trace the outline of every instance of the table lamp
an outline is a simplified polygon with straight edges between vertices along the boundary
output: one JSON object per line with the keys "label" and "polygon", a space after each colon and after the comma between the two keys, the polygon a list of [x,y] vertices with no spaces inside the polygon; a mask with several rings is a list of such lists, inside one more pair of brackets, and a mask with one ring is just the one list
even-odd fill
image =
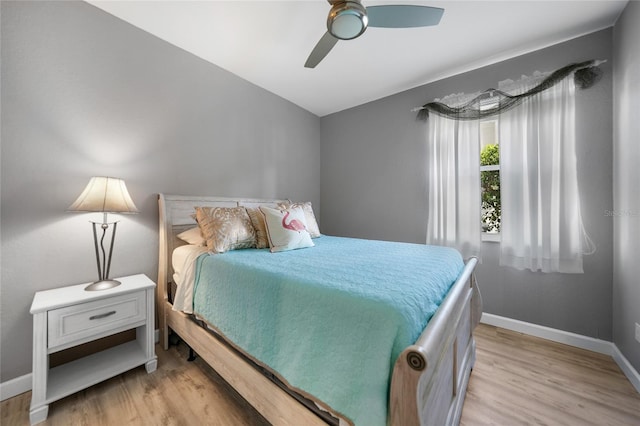
{"label": "table lamp", "polygon": [[[104,290],[118,286],[120,281],[109,279],[109,274],[116,230],[117,222],[107,223],[107,213],[135,214],[139,212],[131,198],[122,179],[110,177],[92,177],[87,186],[74,203],[67,210],[73,212],[103,212],[103,223],[97,223],[92,221],[94,241],[98,273],[98,280],[87,286],[84,290],[91,291]],[[113,225],[111,235],[108,256],[105,251],[104,242],[109,225]],[[97,228],[99,224],[102,230],[102,235],[98,244]]]}

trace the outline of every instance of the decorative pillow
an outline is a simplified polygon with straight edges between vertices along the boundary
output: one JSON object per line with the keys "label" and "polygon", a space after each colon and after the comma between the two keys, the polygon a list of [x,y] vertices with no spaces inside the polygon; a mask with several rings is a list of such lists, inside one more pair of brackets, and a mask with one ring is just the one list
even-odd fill
{"label": "decorative pillow", "polygon": [[303,248],[311,247],[315,246],[306,228],[305,215],[303,209],[299,207],[288,209],[277,209],[261,206],[259,208],[265,219],[266,226],[271,252],[277,252]]}
{"label": "decorative pillow", "polygon": [[286,202],[277,204],[279,208],[286,209],[294,207],[299,207],[303,209],[305,215],[307,230],[312,238],[317,238],[321,236],[317,222],[313,211],[311,202],[305,202],[287,203]]}
{"label": "decorative pillow", "polygon": [[189,244],[199,246],[206,246],[206,241],[201,232],[200,227],[196,226],[185,231],[177,235],[177,238],[181,239]]}
{"label": "decorative pillow", "polygon": [[223,253],[230,250],[246,248],[251,248],[256,246],[256,235],[247,211],[244,207],[196,207],[196,215],[199,226],[206,243],[208,250],[215,253]]}
{"label": "decorative pillow", "polygon": [[265,219],[261,213],[258,208],[245,207],[249,216],[254,229],[256,233],[256,248],[261,249],[269,247],[268,235],[267,234]]}

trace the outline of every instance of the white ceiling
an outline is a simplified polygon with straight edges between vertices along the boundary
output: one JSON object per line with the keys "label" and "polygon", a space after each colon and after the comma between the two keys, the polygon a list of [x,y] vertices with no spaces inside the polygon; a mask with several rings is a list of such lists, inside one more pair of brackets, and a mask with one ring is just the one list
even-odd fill
{"label": "white ceiling", "polygon": [[326,30],[326,19],[330,6],[325,0],[295,1],[185,1],[94,1],[90,3],[166,41],[225,69],[318,115],[322,116],[358,105],[430,82],[496,62],[614,25],[627,0],[545,1],[512,0],[508,1],[362,1],[365,6],[385,4],[417,4],[445,8],[440,25],[432,27],[403,29],[369,28],[361,37],[350,41],[340,41],[323,61],[314,69],[306,69],[303,65],[312,49]]}

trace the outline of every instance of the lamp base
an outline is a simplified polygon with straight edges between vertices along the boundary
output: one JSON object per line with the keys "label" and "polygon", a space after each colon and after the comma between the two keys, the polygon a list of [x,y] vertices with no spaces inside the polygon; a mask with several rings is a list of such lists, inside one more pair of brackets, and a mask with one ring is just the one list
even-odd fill
{"label": "lamp base", "polygon": [[99,291],[113,288],[118,286],[122,283],[121,282],[116,280],[100,280],[102,281],[98,281],[94,282],[86,287],[85,287],[84,291]]}

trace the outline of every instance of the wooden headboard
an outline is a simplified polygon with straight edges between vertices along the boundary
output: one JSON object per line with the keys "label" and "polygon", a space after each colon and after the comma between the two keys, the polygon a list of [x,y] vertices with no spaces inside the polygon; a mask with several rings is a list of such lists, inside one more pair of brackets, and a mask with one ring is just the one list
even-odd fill
{"label": "wooden headboard", "polygon": [[167,285],[172,281],[173,273],[171,258],[174,249],[186,243],[175,237],[180,233],[192,227],[197,226],[194,216],[196,207],[235,207],[239,206],[254,207],[261,205],[274,206],[281,202],[289,201],[281,199],[261,199],[229,197],[171,195],[159,194],[158,200],[159,212],[159,234],[158,295],[158,302],[167,301]]}

